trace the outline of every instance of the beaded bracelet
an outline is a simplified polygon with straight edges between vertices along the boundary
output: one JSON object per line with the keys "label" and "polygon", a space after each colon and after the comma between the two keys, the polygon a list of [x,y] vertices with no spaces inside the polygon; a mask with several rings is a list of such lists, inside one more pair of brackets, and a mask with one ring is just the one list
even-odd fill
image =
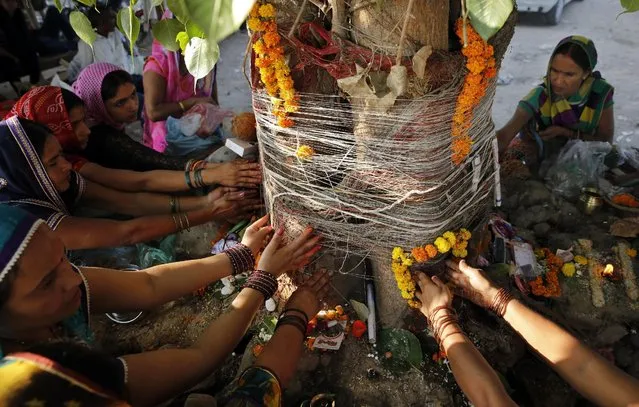
{"label": "beaded bracelet", "polygon": [[242,243],[240,243],[230,248],[223,251],[228,256],[231,262],[233,273],[232,271],[232,275],[236,275],[253,269],[255,264],[255,258],[250,248]]}
{"label": "beaded bracelet", "polygon": [[278,288],[278,282],[276,278],[271,274],[261,270],[255,270],[249,277],[243,287],[244,288],[250,288],[255,290],[259,292],[264,296],[265,300],[272,297],[276,292]]}
{"label": "beaded bracelet", "polygon": [[500,288],[497,293],[494,297],[492,303],[489,308],[492,311],[500,317],[503,317],[506,311],[507,306],[511,300],[515,298],[504,288]]}
{"label": "beaded bracelet", "polygon": [[306,336],[307,324],[300,316],[294,315],[288,315],[290,316],[285,316],[279,319],[275,327],[275,331],[280,327],[285,325],[289,325],[293,326],[299,330],[303,338],[307,337]]}

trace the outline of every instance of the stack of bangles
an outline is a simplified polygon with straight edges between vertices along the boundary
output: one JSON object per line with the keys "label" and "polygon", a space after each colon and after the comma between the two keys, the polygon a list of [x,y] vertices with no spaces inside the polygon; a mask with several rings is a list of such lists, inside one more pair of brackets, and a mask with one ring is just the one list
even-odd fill
{"label": "stack of bangles", "polygon": [[303,340],[306,337],[307,327],[309,321],[307,316],[305,312],[299,309],[293,308],[288,308],[283,311],[280,315],[277,322],[275,330],[282,326],[286,325],[290,325],[298,329],[302,335]]}
{"label": "stack of bangles", "polygon": [[511,300],[513,300],[513,296],[504,288],[500,288],[495,296],[494,295],[493,301],[489,308],[493,312],[500,317],[503,317],[506,311],[507,307]]}
{"label": "stack of bangles", "polygon": [[[428,317],[428,319],[433,335],[439,346],[443,349],[443,344],[444,340],[451,336],[458,334],[466,336],[459,326],[457,316],[454,310],[448,306],[439,306],[434,309]],[[447,327],[451,326],[452,324],[453,328],[446,336],[442,337],[443,334]],[[446,311],[439,319],[436,315],[442,311]]]}
{"label": "stack of bangles", "polygon": [[186,213],[175,213],[171,215],[175,225],[177,233],[178,232],[184,230],[190,231],[190,222]]}
{"label": "stack of bangles", "polygon": [[232,275],[235,275],[253,270],[255,266],[255,258],[250,248],[242,243],[240,243],[230,248],[223,251],[224,255],[225,254],[229,257],[232,267]]}
{"label": "stack of bangles", "polygon": [[243,287],[244,288],[250,288],[257,291],[263,295],[265,300],[266,300],[274,296],[277,291],[278,287],[278,282],[275,276],[269,273],[262,270],[255,270],[249,277]]}
{"label": "stack of bangles", "polygon": [[194,160],[192,159],[186,162],[185,169],[185,180],[187,185],[190,189],[194,189],[201,188],[206,186],[202,176],[202,172],[206,166],[206,162],[203,160]]}

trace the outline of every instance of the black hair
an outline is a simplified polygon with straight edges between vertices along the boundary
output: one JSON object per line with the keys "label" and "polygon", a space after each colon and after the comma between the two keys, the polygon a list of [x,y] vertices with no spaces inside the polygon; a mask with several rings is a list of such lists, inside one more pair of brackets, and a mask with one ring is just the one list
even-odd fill
{"label": "black hair", "polygon": [[123,70],[118,70],[111,72],[104,77],[101,87],[101,97],[104,102],[116,96],[118,91],[119,87],[127,83],[134,84],[133,80],[130,74]]}
{"label": "black hair", "polygon": [[103,388],[122,400],[126,400],[126,388],[124,367],[121,361],[114,357],[83,344],[70,341],[69,339],[35,345],[27,350],[28,352],[43,356],[80,375]]}
{"label": "black hair", "polygon": [[63,88],[61,88],[62,97],[63,99],[66,110],[69,112],[73,109],[78,106],[86,106],[83,100],[73,92]]}
{"label": "black hair", "polygon": [[585,71],[591,71],[592,69],[589,57],[585,51],[582,47],[574,43],[567,42],[559,47],[555,50],[552,56],[553,57],[558,54],[565,55],[569,57],[580,67]]}
{"label": "black hair", "polygon": [[21,118],[20,117],[19,121],[27,136],[27,137],[33,146],[39,156],[42,157],[44,153],[44,149],[47,138],[52,135],[50,129],[46,126],[36,122]]}

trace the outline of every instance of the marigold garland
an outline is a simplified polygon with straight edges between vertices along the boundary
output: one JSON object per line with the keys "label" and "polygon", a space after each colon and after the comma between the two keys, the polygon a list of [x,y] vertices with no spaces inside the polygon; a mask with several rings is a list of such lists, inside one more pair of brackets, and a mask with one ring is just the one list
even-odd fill
{"label": "marigold garland", "polygon": [[[462,90],[458,97],[452,124],[452,142],[451,146],[453,163],[459,165],[470,153],[473,141],[469,135],[473,114],[473,110],[479,103],[485,94],[490,79],[496,76],[496,66],[493,47],[483,40],[470,24],[466,24],[466,34],[467,42],[462,49],[462,53],[466,58],[466,67],[469,71],[465,78]],[[456,24],[456,34],[463,42],[464,38],[464,19],[459,19]]]}
{"label": "marigold garland", "polygon": [[296,151],[296,156],[301,160],[307,160],[311,158],[315,153],[314,149],[310,146],[306,145],[300,145]]}
{"label": "marigold garland", "polygon": [[541,253],[546,264],[547,271],[543,277],[539,276],[530,283],[531,292],[536,296],[551,297],[559,297],[561,294],[561,288],[559,284],[558,274],[563,266],[563,262],[560,257],[556,256],[549,249],[544,248]]}
{"label": "marigold garland", "polygon": [[633,195],[626,193],[621,193],[623,194],[618,194],[612,197],[612,202],[619,205],[627,207],[635,208],[639,207],[639,202]]}
{"label": "marigold garland", "polygon": [[424,246],[418,246],[411,249],[410,253],[406,253],[402,247],[395,247],[391,254],[392,262],[391,266],[399,289],[400,289],[402,297],[408,301],[408,305],[413,308],[419,308],[420,304],[415,298],[416,287],[409,269],[415,262],[422,263],[432,259],[440,254],[444,254],[452,251],[453,256],[464,259],[467,255],[467,246],[472,234],[466,229],[462,228],[457,233],[450,231],[445,232],[443,235],[436,238],[433,244],[428,244]]}
{"label": "marigold garland", "polygon": [[284,55],[284,48],[280,45],[281,39],[275,19],[276,15],[276,8],[271,4],[264,4],[256,3],[249,15],[247,26],[252,32],[259,33],[260,37],[253,45],[253,50],[256,54],[255,65],[259,70],[261,80],[267,93],[273,98],[273,111],[279,127],[291,127],[294,123],[288,114],[296,112],[299,108],[299,103],[295,91],[292,77]]}

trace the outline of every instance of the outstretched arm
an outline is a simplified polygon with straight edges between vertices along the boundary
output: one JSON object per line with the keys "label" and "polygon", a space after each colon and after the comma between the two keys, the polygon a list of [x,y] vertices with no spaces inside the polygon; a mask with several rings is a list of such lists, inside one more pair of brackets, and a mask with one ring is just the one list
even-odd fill
{"label": "outstretched arm", "polygon": [[[503,317],[523,338],[533,348],[578,392],[596,404],[606,406],[629,406],[639,404],[639,381],[627,375],[591,350],[561,327],[530,309],[516,299],[512,299],[507,303]],[[472,268],[462,261],[459,265],[449,264],[451,268],[450,275],[454,283],[474,302],[481,306],[492,304],[498,289],[480,270]]]}
{"label": "outstretched arm", "polygon": [[[259,308],[265,301],[264,294],[252,288],[244,288],[231,304],[230,310],[213,322],[200,338],[195,345],[187,349],[170,349],[125,356],[124,359],[128,366],[128,387],[133,405],[148,406],[157,404],[193,386],[213,371],[232,351],[246,331]],[[316,251],[317,238],[312,236],[312,229],[308,229],[290,244],[283,246],[283,230],[279,229],[260,258],[258,269],[275,276],[294,269],[307,261]]]}
{"label": "outstretched arm", "polygon": [[447,356],[456,381],[473,405],[480,407],[507,406],[515,406],[514,402],[509,397],[495,372],[474,345],[463,332],[458,324],[451,307],[452,295],[449,289],[436,276],[431,279],[419,272],[419,289],[417,296],[422,305],[421,311],[428,318],[437,339]]}

